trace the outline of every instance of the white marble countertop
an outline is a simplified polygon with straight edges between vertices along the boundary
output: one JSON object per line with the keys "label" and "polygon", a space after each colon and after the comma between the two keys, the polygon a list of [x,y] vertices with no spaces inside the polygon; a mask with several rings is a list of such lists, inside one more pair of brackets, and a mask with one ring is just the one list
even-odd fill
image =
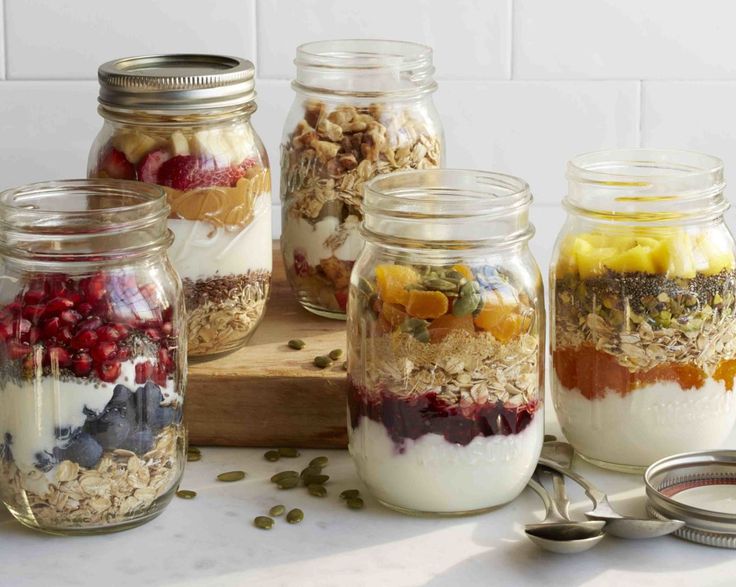
{"label": "white marble countertop", "polygon": [[[190,501],[176,498],[163,514],[145,526],[117,534],[89,537],[52,537],[32,531],[15,522],[4,509],[0,514],[0,587],[50,586],[171,587],[198,586],[419,586],[447,587],[479,585],[612,586],[645,585],[649,587],[735,585],[736,559],[734,551],[704,547],[668,537],[647,541],[627,541],[609,537],[593,550],[577,555],[555,555],[541,551],[523,536],[523,524],[543,518],[541,501],[529,489],[505,508],[479,516],[454,519],[422,519],[403,516],[382,507],[365,494],[365,510],[351,511],[337,497],[344,488],[361,487],[347,452],[303,450],[300,458],[273,463],[263,460],[263,449],[203,448],[203,460],[189,464],[181,488],[196,490],[199,496]],[[311,497],[303,488],[279,492],[268,480],[278,470],[299,469],[320,453],[330,457],[328,498]],[[602,471],[578,461],[575,467],[601,485],[624,513],[643,513],[643,486],[639,477]],[[251,521],[277,503],[303,509],[306,518],[300,525],[288,525],[282,517],[271,531],[256,530]],[[244,482],[217,483],[216,474],[235,468],[249,473]],[[581,490],[568,484],[578,515],[588,504]],[[548,421],[548,432],[557,433],[556,422]],[[730,445],[736,446],[736,432]]]}

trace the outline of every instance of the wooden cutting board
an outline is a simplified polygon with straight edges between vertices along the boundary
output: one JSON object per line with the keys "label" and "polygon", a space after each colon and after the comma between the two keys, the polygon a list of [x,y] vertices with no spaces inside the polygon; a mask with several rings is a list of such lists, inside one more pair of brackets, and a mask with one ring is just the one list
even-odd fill
{"label": "wooden cutting board", "polygon": [[[247,346],[231,354],[206,362],[190,363],[185,403],[190,442],[195,445],[249,446],[266,447],[291,446],[321,448],[343,448],[347,445],[346,418],[346,376],[341,359],[325,370],[313,366],[314,356],[327,354],[335,348],[346,349],[345,322],[315,316],[302,308],[296,301],[287,283],[281,254],[275,242],[272,291],[264,320]],[[299,351],[291,350],[286,343],[293,338],[305,340],[306,347]]]}

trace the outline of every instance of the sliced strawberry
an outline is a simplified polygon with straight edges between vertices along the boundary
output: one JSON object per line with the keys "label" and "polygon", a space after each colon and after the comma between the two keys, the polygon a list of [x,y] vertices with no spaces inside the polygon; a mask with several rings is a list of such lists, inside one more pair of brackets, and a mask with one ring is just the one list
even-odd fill
{"label": "sliced strawberry", "polygon": [[104,155],[99,165],[99,169],[105,172],[108,177],[114,179],[136,179],[136,174],[134,165],[128,161],[123,153],[112,147],[110,147]]}
{"label": "sliced strawberry", "polygon": [[215,161],[210,159],[200,159],[196,157],[187,155],[174,156],[163,164],[158,171],[158,183],[162,185],[185,191],[191,189],[216,186],[229,187],[235,186],[238,180],[245,175],[246,170],[243,166],[217,167]]}
{"label": "sliced strawberry", "polygon": [[335,291],[335,297],[339,307],[342,311],[346,311],[348,299],[348,289],[339,290]]}
{"label": "sliced strawberry", "polygon": [[301,248],[296,248],[293,253],[293,263],[295,274],[299,277],[307,277],[309,274],[309,265],[306,256],[306,251]]}
{"label": "sliced strawberry", "polygon": [[158,177],[160,167],[173,156],[168,151],[161,149],[148,152],[138,164],[137,171],[139,180],[148,183],[159,183]]}

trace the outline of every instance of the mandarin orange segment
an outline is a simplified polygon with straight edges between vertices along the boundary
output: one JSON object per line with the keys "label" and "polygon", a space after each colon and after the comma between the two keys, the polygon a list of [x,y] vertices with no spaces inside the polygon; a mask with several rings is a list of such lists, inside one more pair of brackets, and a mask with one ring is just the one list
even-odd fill
{"label": "mandarin orange segment", "polygon": [[529,319],[525,320],[517,311],[517,305],[493,303],[487,299],[478,315],[474,319],[475,326],[490,333],[500,342],[505,343],[519,336],[529,325]]}
{"label": "mandarin orange segment", "polygon": [[409,299],[409,292],[406,287],[419,282],[419,275],[416,270],[411,267],[399,265],[380,265],[376,267],[376,284],[379,295],[384,302],[406,305]]}
{"label": "mandarin orange segment", "polygon": [[720,362],[713,375],[713,379],[724,382],[726,389],[733,392],[734,384],[734,378],[736,378],[736,360],[731,359]]}
{"label": "mandarin orange segment", "polygon": [[395,328],[404,322],[407,317],[407,314],[401,306],[394,304],[384,303],[381,308],[381,315],[386,322]]}
{"label": "mandarin orange segment", "polygon": [[455,264],[451,269],[461,274],[463,277],[469,281],[473,281],[474,277],[471,269],[467,265],[459,264]]}
{"label": "mandarin orange segment", "polygon": [[475,334],[475,330],[472,315],[458,317],[448,313],[439,317],[432,321],[428,328],[431,342],[439,342],[452,332],[463,330],[471,334]]}
{"label": "mandarin orange segment", "polygon": [[435,319],[447,313],[449,306],[448,298],[442,292],[436,291],[429,291],[413,290],[409,292],[409,298],[406,307],[407,313],[414,317],[425,319]]}

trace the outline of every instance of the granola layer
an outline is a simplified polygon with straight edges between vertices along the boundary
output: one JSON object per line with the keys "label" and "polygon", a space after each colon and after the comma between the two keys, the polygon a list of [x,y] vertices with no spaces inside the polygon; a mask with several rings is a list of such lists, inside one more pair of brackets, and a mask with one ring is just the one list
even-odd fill
{"label": "granola layer", "polygon": [[190,356],[205,355],[232,350],[246,343],[257,327],[265,312],[265,307],[270,291],[271,273],[266,271],[255,271],[240,275],[234,275],[196,280],[184,279],[185,302],[188,312],[188,352]]}
{"label": "granola layer", "polygon": [[0,458],[0,487],[3,501],[15,510],[17,515],[46,529],[68,529],[115,525],[151,512],[156,500],[173,490],[182,473],[184,437],[183,426],[171,425],[162,430],[155,439],[153,447],[142,456],[128,450],[119,449],[104,452],[95,467],[88,468],[70,460],[61,461],[48,476],[39,469],[25,475],[13,464],[9,448],[4,458]]}
{"label": "granola layer", "polygon": [[[322,269],[323,261],[332,258],[349,263],[355,262],[361,243],[356,238],[358,225],[362,216],[362,185],[376,175],[401,170],[439,167],[441,150],[439,131],[430,123],[426,114],[415,107],[403,105],[392,107],[377,104],[361,107],[342,105],[333,108],[321,102],[308,102],[305,107],[304,117],[289,135],[282,149],[282,186],[283,220],[282,247],[290,283],[305,304],[341,313],[345,311],[345,288],[338,283],[339,278]],[[326,281],[306,281],[303,267],[305,261],[311,271]],[[355,241],[354,245],[346,246],[346,241]],[[325,294],[325,285],[333,292]]]}

